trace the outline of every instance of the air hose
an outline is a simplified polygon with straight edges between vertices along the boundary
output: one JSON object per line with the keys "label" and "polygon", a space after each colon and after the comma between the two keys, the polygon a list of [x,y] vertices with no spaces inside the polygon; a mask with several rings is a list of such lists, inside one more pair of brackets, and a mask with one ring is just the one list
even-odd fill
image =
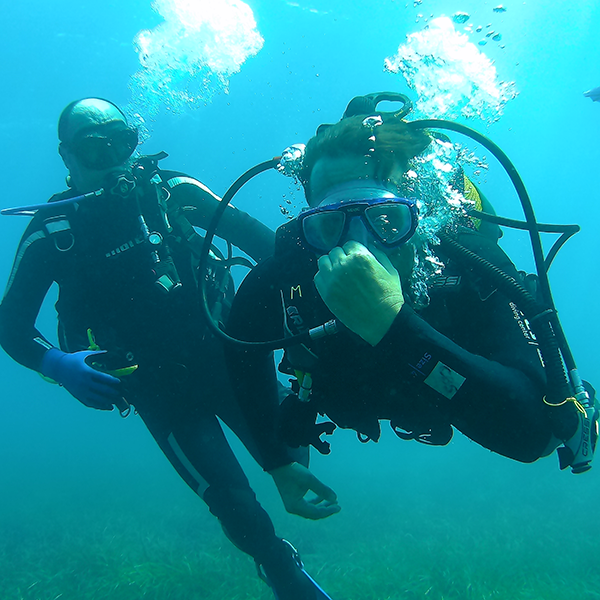
{"label": "air hose", "polygon": [[[261,341],[255,342],[236,339],[227,334],[212,317],[208,297],[206,278],[202,277],[200,281],[201,304],[206,318],[206,323],[213,334],[224,342],[248,348],[261,348],[265,350],[283,349],[298,344],[309,343],[311,339],[317,339],[326,335],[331,335],[337,331],[337,326],[335,320],[330,321],[301,334],[270,341]],[[281,157],[276,157],[270,160],[261,163],[253,167],[241,175],[230,187],[223,196],[219,205],[215,211],[206,232],[202,253],[199,265],[199,271],[204,274],[208,267],[208,261],[209,253],[216,231],[219,222],[232,199],[243,186],[254,177],[263,172],[276,167],[279,163]]]}
{"label": "air hose", "polygon": [[571,386],[564,367],[560,347],[551,322],[555,311],[541,303],[515,279],[485,259],[460,244],[446,233],[438,233],[444,250],[451,256],[470,267],[475,272],[497,287],[500,291],[516,304],[526,317],[535,335],[546,368],[547,382],[547,402],[551,405],[559,405],[567,398],[571,396]]}

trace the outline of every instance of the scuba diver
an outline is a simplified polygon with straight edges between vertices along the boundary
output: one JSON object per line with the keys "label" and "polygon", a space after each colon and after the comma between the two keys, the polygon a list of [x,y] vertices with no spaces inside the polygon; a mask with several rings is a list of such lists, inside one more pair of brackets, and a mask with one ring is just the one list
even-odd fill
{"label": "scuba diver", "polygon": [[[21,241],[0,308],[0,344],[14,360],[60,385],[84,405],[99,410],[119,410],[125,417],[133,406],[176,471],[219,520],[228,538],[241,550],[255,559],[261,577],[271,586],[278,600],[319,600],[329,598],[307,574],[293,545],[276,535],[271,520],[257,500],[221,429],[217,415],[237,434],[260,464],[262,460],[254,446],[228,381],[221,342],[208,332],[199,302],[198,277],[205,277],[209,291],[212,319],[224,320],[234,291],[229,269],[232,263],[215,247],[210,255],[211,268],[205,273],[197,269],[204,239],[194,227],[206,227],[220,200],[201,182],[183,173],[160,169],[157,162],[167,155],[137,156],[138,134],[118,107],[105,99],[88,98],[70,103],[61,114],[58,126],[59,152],[69,172],[67,180],[70,189],[52,197],[47,203],[5,210],[5,214],[33,215]],[[274,232],[247,214],[228,205],[217,233],[230,244],[237,246],[258,262],[273,253]],[[55,347],[36,327],[36,318],[52,283],[57,282],[60,294],[57,302],[60,348]],[[330,499],[329,506],[314,507],[313,518],[322,518],[338,511],[333,491],[316,481],[314,490]]]}
{"label": "scuba diver", "polygon": [[[275,255],[252,269],[237,290],[227,325],[227,359],[237,397],[288,511],[305,517],[310,506],[304,495],[314,477],[306,467],[295,463],[288,447],[312,445],[323,454],[330,453],[330,444],[321,438],[337,426],[354,429],[361,441],[379,440],[381,420],[387,420],[400,439],[441,446],[448,444],[455,428],[485,448],[520,462],[532,462],[558,449],[561,469],[570,466],[574,473],[589,470],[598,432],[598,413],[592,387],[578,379],[575,367],[568,369],[574,385],[567,379],[557,341],[559,329],[555,311],[540,299],[541,278],[519,272],[500,247],[491,207],[458,165],[450,165],[452,145],[444,135],[429,130],[435,120],[407,122],[410,101],[400,94],[382,93],[353,99],[339,123],[321,126],[306,146],[290,146],[276,168],[302,182],[308,208],[277,230]],[[286,348],[278,370],[293,377],[294,393],[278,404],[272,349]],[[394,112],[377,111],[378,102],[402,100],[404,109]],[[493,221],[482,228],[484,214]],[[332,420],[317,422],[318,414]]]}

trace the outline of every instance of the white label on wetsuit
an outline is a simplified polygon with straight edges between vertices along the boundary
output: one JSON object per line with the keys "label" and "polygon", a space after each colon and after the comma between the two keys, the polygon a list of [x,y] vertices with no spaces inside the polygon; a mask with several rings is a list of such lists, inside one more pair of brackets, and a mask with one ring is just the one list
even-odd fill
{"label": "white label on wetsuit", "polygon": [[453,398],[464,382],[467,379],[441,362],[438,362],[431,372],[425,380],[425,383],[433,389],[449,399]]}
{"label": "white label on wetsuit", "polygon": [[45,340],[44,339],[39,337],[35,337],[33,341],[39,344],[48,350],[53,348],[53,346]]}

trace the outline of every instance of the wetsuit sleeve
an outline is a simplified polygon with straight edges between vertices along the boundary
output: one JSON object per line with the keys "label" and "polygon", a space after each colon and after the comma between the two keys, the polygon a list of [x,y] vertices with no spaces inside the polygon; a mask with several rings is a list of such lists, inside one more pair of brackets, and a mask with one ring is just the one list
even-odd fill
{"label": "wetsuit sleeve", "polygon": [[45,297],[54,280],[50,242],[41,226],[34,219],[21,239],[0,308],[0,344],[15,361],[29,368],[39,372],[42,358],[48,348],[53,347],[35,327],[37,317]]}
{"label": "wetsuit sleeve", "polygon": [[[500,292],[484,285],[465,285],[464,290],[446,303],[452,333],[446,335],[438,330],[431,319],[425,320],[406,305],[402,308],[389,331],[376,348],[382,360],[386,357],[394,357],[394,363],[410,375],[413,382],[413,395],[434,397],[439,407],[450,416],[454,425],[465,434],[488,448],[498,449],[512,440],[537,435],[526,426],[544,419],[543,401],[545,378],[536,343],[518,309]],[[481,236],[477,236],[478,253],[514,276],[517,270],[497,245]],[[544,446],[544,439],[539,439],[536,447]],[[539,426],[540,435],[548,429]],[[503,448],[504,453],[510,455],[509,448]],[[531,460],[539,458],[532,453]]]}
{"label": "wetsuit sleeve", "polygon": [[[255,260],[259,262],[272,255],[275,241],[275,235],[273,231],[259,221],[243,211],[229,205],[225,211],[217,229],[216,234],[239,248]],[[167,172],[167,183],[171,189],[172,193],[179,195],[179,204],[183,208],[185,216],[192,225],[205,229],[209,226],[211,219],[221,199],[202,183],[193,178],[172,172]]]}
{"label": "wetsuit sleeve", "polygon": [[[258,448],[261,467],[267,471],[294,461],[287,447],[279,438],[277,424],[278,412],[278,383],[273,353],[260,348],[252,348],[227,345],[226,354],[231,381],[237,398]],[[277,287],[270,283],[275,280],[271,277],[272,258],[254,268],[243,281],[234,300],[226,331],[235,338],[250,341],[261,341],[281,338],[283,318],[281,301]]]}

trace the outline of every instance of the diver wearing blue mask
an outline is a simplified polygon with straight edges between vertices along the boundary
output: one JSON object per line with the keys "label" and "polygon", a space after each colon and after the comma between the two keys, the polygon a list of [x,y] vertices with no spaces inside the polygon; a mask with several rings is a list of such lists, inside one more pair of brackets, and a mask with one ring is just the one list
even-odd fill
{"label": "diver wearing blue mask", "polygon": [[[277,230],[276,254],[253,270],[242,283],[235,298],[226,331],[234,343],[226,349],[237,396],[288,511],[305,517],[311,508],[304,495],[314,475],[293,460],[287,445],[312,445],[324,454],[330,452],[330,444],[320,437],[338,427],[355,429],[361,442],[380,439],[380,421],[389,421],[397,437],[430,445],[447,445],[456,429],[485,448],[520,462],[532,462],[564,445],[575,456],[582,420],[575,398],[556,389],[549,380],[528,320],[497,281],[484,276],[454,248],[485,262],[512,282],[521,280],[515,267],[497,243],[497,234],[482,233],[465,207],[471,185],[465,178],[443,179],[436,195],[426,173],[417,172],[424,155],[433,155],[434,137],[393,115],[354,114],[320,131],[309,141],[297,176],[303,185],[309,208]],[[283,340],[286,336],[302,338],[302,344],[287,345],[279,370],[295,377],[295,392],[280,407],[273,392],[275,372],[268,340]],[[337,333],[320,337],[305,334],[329,323],[338,323]],[[595,421],[591,443],[595,445],[598,430]],[[332,421],[315,423],[319,413]]]}

